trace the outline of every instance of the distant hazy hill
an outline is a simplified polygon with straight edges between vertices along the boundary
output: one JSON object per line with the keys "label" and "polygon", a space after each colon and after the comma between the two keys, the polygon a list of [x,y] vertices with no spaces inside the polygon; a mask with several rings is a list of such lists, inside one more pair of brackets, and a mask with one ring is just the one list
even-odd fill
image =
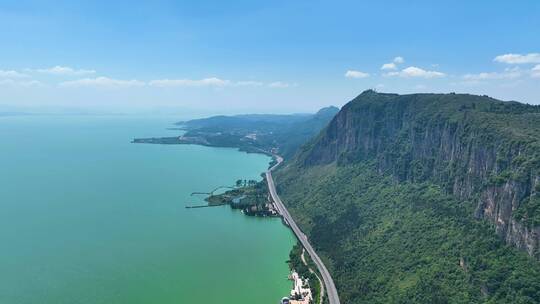
{"label": "distant hazy hill", "polygon": [[304,231],[328,264],[344,303],[540,303],[540,266],[538,262],[540,235],[540,107],[513,102],[504,102],[483,96],[455,94],[418,94],[408,95],[386,94],[366,91],[344,106],[321,133],[301,148],[300,153],[275,175],[279,193]]}
{"label": "distant hazy hill", "polygon": [[254,114],[230,116],[216,116],[208,118],[192,120],[177,123],[188,132],[183,136],[199,141],[203,140],[209,145],[217,146],[236,147],[249,151],[256,151],[260,150],[269,151],[274,148],[286,158],[291,157],[301,145],[320,132],[329,122],[340,109],[333,107],[326,107],[313,114],[272,115],[260,114]]}
{"label": "distant hazy hill", "polygon": [[214,116],[207,118],[197,119],[186,121],[176,123],[190,130],[200,129],[198,130],[229,132],[235,131],[242,132],[249,130],[254,131],[272,131],[282,128],[282,124],[289,125],[298,122],[304,121],[310,118],[313,114],[292,114],[288,115],[258,114],[246,114],[242,115],[227,116],[223,115],[218,116]]}

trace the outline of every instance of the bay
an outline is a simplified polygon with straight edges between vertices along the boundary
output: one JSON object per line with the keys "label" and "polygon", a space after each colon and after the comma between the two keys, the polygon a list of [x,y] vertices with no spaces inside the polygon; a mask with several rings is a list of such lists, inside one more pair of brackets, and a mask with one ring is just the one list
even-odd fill
{"label": "bay", "polygon": [[261,180],[260,174],[268,167],[269,157],[258,154],[248,154],[231,149],[187,145],[179,146],[133,144],[129,141],[135,137],[166,136],[179,132],[164,130],[176,119],[168,117],[97,116],[21,116],[0,118],[0,303],[20,304],[33,303],[230,303],[276,303],[289,289],[287,258],[295,238],[279,220],[248,217],[226,206],[200,209],[185,209],[186,204],[202,203],[202,198],[190,196],[192,191],[206,191],[222,185],[232,185],[237,178]]}

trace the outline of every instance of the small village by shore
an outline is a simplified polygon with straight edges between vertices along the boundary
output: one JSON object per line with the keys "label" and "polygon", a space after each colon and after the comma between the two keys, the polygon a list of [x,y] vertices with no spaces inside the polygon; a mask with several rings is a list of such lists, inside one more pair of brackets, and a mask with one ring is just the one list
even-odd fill
{"label": "small village by shore", "polygon": [[309,279],[304,278],[300,276],[297,272],[293,270],[289,276],[289,280],[293,281],[293,286],[288,297],[283,297],[280,302],[280,304],[309,304],[313,303],[313,297],[310,285],[309,284]]}
{"label": "small village by shore", "polygon": [[[206,205],[194,206],[186,206],[186,208],[203,207],[212,207],[216,206],[229,205],[231,208],[241,210],[242,213],[249,216],[270,217],[276,217],[280,214],[271,200],[266,189],[266,185],[264,181],[246,180],[239,179],[234,186],[222,186],[210,192],[193,192],[192,195],[202,194],[207,196],[205,199],[207,203]],[[222,189],[230,189],[222,193],[217,194],[216,191]]]}

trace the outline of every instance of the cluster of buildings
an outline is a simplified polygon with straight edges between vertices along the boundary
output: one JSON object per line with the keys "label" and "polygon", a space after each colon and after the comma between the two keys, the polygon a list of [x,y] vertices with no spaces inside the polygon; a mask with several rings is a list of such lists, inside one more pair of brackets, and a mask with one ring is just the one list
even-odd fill
{"label": "cluster of buildings", "polygon": [[278,213],[272,203],[265,203],[267,204],[259,205],[252,205],[248,206],[243,209],[242,210],[243,213],[247,215],[260,216],[278,216]]}
{"label": "cluster of buildings", "polygon": [[290,293],[290,297],[285,297],[281,300],[280,304],[308,304],[312,303],[313,298],[311,290],[309,286],[309,283],[307,279],[302,279],[297,272],[293,271],[289,277],[289,279],[293,281],[293,288]]}

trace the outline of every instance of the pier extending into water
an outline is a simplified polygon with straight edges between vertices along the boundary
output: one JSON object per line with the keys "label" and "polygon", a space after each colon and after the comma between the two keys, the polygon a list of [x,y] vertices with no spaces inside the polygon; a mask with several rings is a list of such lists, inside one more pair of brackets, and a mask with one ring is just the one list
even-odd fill
{"label": "pier extending into water", "polygon": [[235,189],[235,187],[233,186],[218,186],[220,187],[216,187],[216,188],[209,192],[193,192],[192,191],[191,196],[198,195],[214,195],[214,194],[217,190],[224,189]]}
{"label": "pier extending into water", "polygon": [[190,205],[184,207],[187,209],[204,208],[210,207],[214,207],[226,205],[226,203],[221,203],[223,204],[217,204],[209,205],[211,204],[199,205]]}

